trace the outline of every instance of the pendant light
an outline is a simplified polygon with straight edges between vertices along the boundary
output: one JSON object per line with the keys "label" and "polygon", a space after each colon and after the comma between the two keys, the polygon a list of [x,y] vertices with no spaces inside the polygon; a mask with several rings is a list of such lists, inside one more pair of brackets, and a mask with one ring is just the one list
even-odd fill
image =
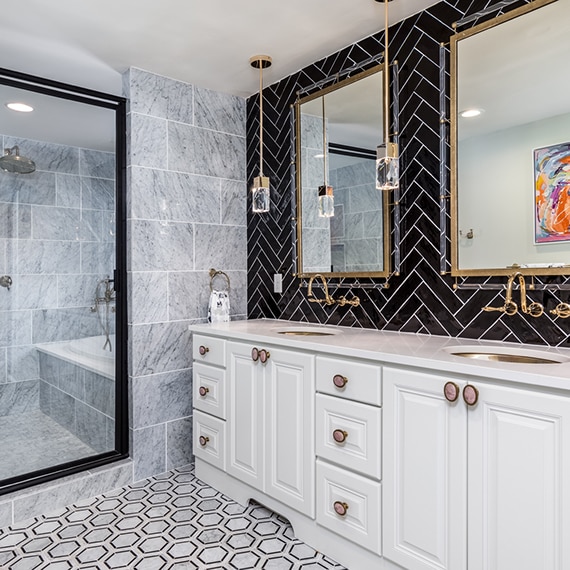
{"label": "pendant light", "polygon": [[260,103],[259,101],[260,115],[259,123],[260,125],[259,140],[260,144],[259,153],[260,161],[259,172],[259,176],[254,178],[252,190],[252,209],[253,213],[266,213],[270,211],[270,200],[269,177],[263,176],[263,69],[271,66],[272,60],[270,56],[264,55],[257,55],[250,58],[249,62],[251,66],[259,70],[260,84],[259,91]]}
{"label": "pendant light", "polygon": [[384,61],[384,80],[385,84],[384,95],[384,143],[377,147],[376,174],[376,189],[383,191],[387,191],[396,190],[399,186],[399,167],[398,144],[390,141],[390,96],[389,82],[390,72],[388,50],[389,39],[388,3],[392,0],[374,0],[378,2],[384,2],[385,6],[385,35],[384,40],[385,44]]}
{"label": "pendant light", "polygon": [[325,107],[325,96],[322,96],[322,124],[323,146],[323,185],[319,186],[318,191],[318,213],[319,217],[325,217],[329,218],[334,216],[334,198],[332,186],[328,186],[328,156],[327,135]]}

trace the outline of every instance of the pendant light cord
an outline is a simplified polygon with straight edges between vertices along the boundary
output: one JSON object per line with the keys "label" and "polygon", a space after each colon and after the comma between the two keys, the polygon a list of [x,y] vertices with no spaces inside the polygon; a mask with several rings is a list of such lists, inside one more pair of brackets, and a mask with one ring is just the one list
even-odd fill
{"label": "pendant light cord", "polygon": [[260,142],[260,152],[259,150],[260,158],[260,176],[263,176],[263,62],[260,58],[259,62],[260,78],[260,85],[259,89],[260,99],[260,136],[259,134]]}
{"label": "pendant light cord", "polygon": [[327,176],[327,145],[326,128],[325,117],[326,119],[325,110],[325,97],[323,94],[322,99],[322,118],[323,140],[323,171],[324,183],[325,189],[328,185]]}
{"label": "pendant light cord", "polygon": [[385,144],[388,152],[388,148],[390,131],[389,116],[390,109],[389,90],[389,68],[388,45],[389,28],[388,13],[388,6],[389,0],[384,0],[385,8],[385,53],[384,70],[385,76],[384,80],[385,86],[384,92],[385,110],[385,115],[384,119],[385,127]]}

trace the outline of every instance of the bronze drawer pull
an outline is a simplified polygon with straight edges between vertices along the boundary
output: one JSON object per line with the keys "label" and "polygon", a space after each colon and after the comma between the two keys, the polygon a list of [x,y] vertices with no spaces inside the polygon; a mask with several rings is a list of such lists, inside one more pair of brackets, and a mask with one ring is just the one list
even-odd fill
{"label": "bronze drawer pull", "polygon": [[346,377],[339,374],[337,374],[333,376],[333,383],[338,389],[344,388],[348,381]]}
{"label": "bronze drawer pull", "polygon": [[205,436],[200,436],[199,438],[199,442],[202,447],[205,447],[209,441],[209,437]]}
{"label": "bronze drawer pull", "polygon": [[349,434],[345,431],[340,429],[335,429],[332,434],[333,436],[334,441],[339,444],[345,442]]}
{"label": "bronze drawer pull", "polygon": [[445,397],[447,401],[451,402],[455,402],[458,398],[460,393],[460,388],[456,383],[449,381],[444,386],[443,392]]}
{"label": "bronze drawer pull", "polygon": [[204,397],[208,394],[209,390],[209,388],[202,386],[199,387],[199,392],[200,396]]}
{"label": "bronze drawer pull", "polygon": [[209,351],[209,348],[203,345],[202,344],[199,348],[199,353],[201,356],[205,356]]}
{"label": "bronze drawer pull", "polygon": [[259,349],[255,347],[253,347],[251,351],[251,357],[254,362],[257,362],[259,359]]}
{"label": "bronze drawer pull", "polygon": [[349,507],[347,503],[338,501],[334,502],[333,507],[337,515],[344,517],[347,513]]}
{"label": "bronze drawer pull", "polygon": [[262,364],[265,364],[268,360],[270,357],[270,352],[265,350],[266,349],[263,349],[259,351],[259,359]]}
{"label": "bronze drawer pull", "polygon": [[477,388],[471,384],[467,384],[463,390],[463,398],[465,402],[469,406],[473,406],[477,404],[479,396],[479,392]]}

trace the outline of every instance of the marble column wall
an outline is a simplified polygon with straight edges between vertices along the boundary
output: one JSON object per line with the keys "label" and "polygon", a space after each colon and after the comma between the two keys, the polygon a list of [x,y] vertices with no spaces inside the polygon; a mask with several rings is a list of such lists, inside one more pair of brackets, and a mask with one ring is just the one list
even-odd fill
{"label": "marble column wall", "polygon": [[97,281],[106,275],[112,275],[114,254],[114,191],[115,161],[112,153],[0,135],[1,149],[19,145],[21,155],[31,158],[36,164],[36,171],[30,174],[0,173],[0,275],[9,274],[14,282],[11,289],[0,289],[0,319],[5,325],[0,332],[0,415],[19,413],[38,408],[40,395],[39,370],[39,356],[33,345],[39,343],[66,340],[102,334],[95,316],[90,311]]}
{"label": "marble column wall", "polygon": [[231,280],[231,319],[246,317],[247,289],[246,178],[245,99],[215,92],[131,67],[124,75],[124,91],[129,101],[128,128],[129,337],[130,349],[129,375],[131,452],[134,468],[134,481],[192,462],[192,369],[190,323],[206,322],[210,282],[208,272],[211,267],[227,272]]}

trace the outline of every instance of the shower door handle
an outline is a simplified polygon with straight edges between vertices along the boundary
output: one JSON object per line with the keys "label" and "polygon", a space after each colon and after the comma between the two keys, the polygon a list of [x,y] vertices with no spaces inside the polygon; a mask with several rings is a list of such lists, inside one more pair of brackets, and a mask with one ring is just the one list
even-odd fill
{"label": "shower door handle", "polygon": [[0,277],[0,286],[3,287],[7,288],[9,291],[13,282],[11,277],[7,275],[4,275]]}

